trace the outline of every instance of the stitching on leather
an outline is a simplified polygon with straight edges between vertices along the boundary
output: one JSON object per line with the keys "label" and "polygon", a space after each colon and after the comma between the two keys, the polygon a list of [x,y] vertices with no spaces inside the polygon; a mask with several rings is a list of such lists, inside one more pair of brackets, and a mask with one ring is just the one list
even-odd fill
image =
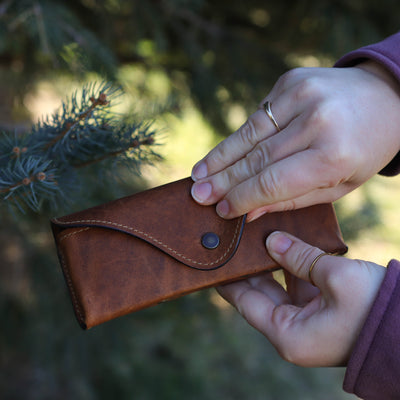
{"label": "stitching on leather", "polygon": [[[166,244],[154,237],[140,230],[131,227],[126,225],[120,224],[114,222],[101,220],[82,220],[63,222],[55,218],[54,221],[64,225],[67,224],[94,223],[99,223],[117,227],[127,229],[135,233],[141,234],[154,243],[156,243],[161,246],[175,254],[176,256],[194,264],[207,266],[211,266],[218,263],[225,258],[228,253],[229,253],[235,242],[239,232],[240,231],[241,219],[238,220],[233,238],[228,248],[223,255],[216,260],[212,262],[206,263],[199,262],[187,257],[173,249]],[[62,237],[61,240],[79,233],[91,229],[88,227],[81,230],[70,233]]]}
{"label": "stitching on leather", "polygon": [[66,234],[60,236],[60,242],[61,242],[69,237],[84,231],[86,231],[92,228],[87,227],[83,229],[81,229],[81,230]]}
{"label": "stitching on leather", "polygon": [[[61,250],[60,252],[60,256],[63,269],[66,278],[67,284],[70,290],[71,295],[74,307],[78,316],[79,321],[84,324],[84,319],[76,293],[75,289],[73,285],[71,276],[63,255]],[[70,233],[69,235],[65,235],[65,237],[73,236]],[[82,233],[83,230],[78,231]],[[91,228],[86,228],[89,229]]]}

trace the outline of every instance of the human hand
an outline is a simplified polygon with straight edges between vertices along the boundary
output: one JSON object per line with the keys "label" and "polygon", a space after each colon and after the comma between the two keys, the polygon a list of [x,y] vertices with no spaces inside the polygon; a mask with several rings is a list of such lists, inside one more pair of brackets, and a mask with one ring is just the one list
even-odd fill
{"label": "human hand", "polygon": [[[264,213],[299,208],[318,203],[334,201],[359,186],[386,166],[400,149],[400,90],[397,81],[382,67],[371,61],[352,68],[303,68],[292,70],[281,77],[270,93],[261,103],[258,110],[234,133],[223,141],[193,167],[192,178],[196,181],[192,188],[192,196],[198,203],[206,205],[217,203],[217,213],[224,218],[232,218],[249,212],[247,221],[253,220]],[[281,129],[279,133],[262,106],[267,100],[271,102],[274,116]]]}
{"label": "human hand", "polygon": [[274,232],[267,238],[267,247],[270,254],[285,270],[287,281],[287,291],[273,278],[271,273],[219,287],[218,292],[239,311],[249,324],[266,336],[284,359],[297,365],[310,367],[323,366],[345,366],[384,277],[386,268],[370,262],[326,255],[318,260],[312,272],[312,279],[316,286],[309,284],[309,267],[313,261],[322,251],[286,233]]}

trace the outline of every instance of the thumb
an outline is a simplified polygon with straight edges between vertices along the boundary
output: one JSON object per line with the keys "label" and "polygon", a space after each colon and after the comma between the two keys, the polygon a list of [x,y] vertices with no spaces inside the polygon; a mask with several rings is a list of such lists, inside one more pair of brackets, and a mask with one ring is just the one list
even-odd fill
{"label": "thumb", "polygon": [[[272,258],[287,271],[299,278],[314,284],[315,286],[320,287],[325,280],[324,277],[328,270],[329,263],[326,263],[328,257],[320,257],[317,261],[316,258],[322,254],[326,255],[323,250],[310,245],[295,237],[287,233],[276,231],[269,235],[266,241],[267,250]],[[313,267],[311,277],[310,274],[310,267],[316,259],[316,262]],[[324,269],[320,267],[325,263]]]}

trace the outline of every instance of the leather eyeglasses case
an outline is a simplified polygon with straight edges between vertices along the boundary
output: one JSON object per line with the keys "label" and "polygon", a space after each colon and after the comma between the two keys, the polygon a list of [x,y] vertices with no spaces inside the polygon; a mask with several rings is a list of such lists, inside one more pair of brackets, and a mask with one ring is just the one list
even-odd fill
{"label": "leather eyeglasses case", "polygon": [[51,222],[60,261],[77,319],[82,328],[86,329],[123,315],[205,288],[217,286],[276,269],[280,267],[267,253],[265,243],[267,236],[276,229],[286,231],[327,252],[342,254],[348,250],[342,238],[332,204],[322,204],[298,210],[266,214],[255,221],[245,224],[245,216],[226,221],[217,215],[214,206],[199,206],[190,195],[192,180],[187,178],[56,219]]}

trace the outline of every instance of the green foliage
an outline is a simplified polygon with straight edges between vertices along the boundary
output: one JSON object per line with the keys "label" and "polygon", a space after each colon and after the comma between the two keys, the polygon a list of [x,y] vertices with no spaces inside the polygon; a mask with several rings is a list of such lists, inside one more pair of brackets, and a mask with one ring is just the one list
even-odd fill
{"label": "green foliage", "polygon": [[10,0],[3,1],[0,16],[0,29],[4,34],[2,44],[2,54],[12,58],[22,58],[26,74],[35,73],[38,66],[45,67],[69,68],[79,73],[89,70],[95,70],[111,77],[117,64],[113,51],[108,49],[90,28],[85,23],[80,21],[79,12],[86,10],[82,3],[74,1],[68,2],[62,1]]}
{"label": "green foliage", "polygon": [[98,169],[116,173],[119,166],[123,164],[131,168],[134,172],[139,173],[141,164],[151,162],[159,157],[152,149],[155,139],[155,131],[151,129],[151,124],[140,121],[132,123],[111,111],[110,105],[121,93],[119,89],[114,88],[108,84],[97,85],[93,84],[83,88],[79,97],[77,92],[63,103],[61,109],[50,117],[46,117],[32,127],[31,132],[25,135],[15,135],[3,134],[0,138],[0,199],[9,206],[17,206],[22,212],[25,205],[35,211],[40,211],[44,205],[54,209],[67,199],[69,203],[79,202],[78,190],[84,183],[87,195],[87,184],[93,172],[85,167],[98,163]]}
{"label": "green foliage", "polygon": [[151,124],[140,121],[132,123],[111,111],[110,105],[121,94],[120,90],[104,83],[100,85],[93,84],[83,88],[80,96],[76,93],[64,102],[59,110],[50,117],[46,117],[32,127],[31,132],[25,135],[3,135],[0,139],[0,198],[3,203],[17,207],[22,211],[26,205],[35,211],[40,211],[44,205],[54,210],[62,202],[79,202],[78,190],[84,185],[86,195],[88,182],[92,179],[92,170],[85,168],[96,163],[98,168],[114,175],[121,164],[126,165],[139,174],[141,164],[151,162],[160,157],[151,149],[155,143],[155,131],[151,129]]}
{"label": "green foliage", "polygon": [[116,77],[117,68],[123,64],[141,65],[147,70],[159,69],[165,72],[171,81],[174,93],[183,102],[188,94],[210,122],[223,134],[229,133],[226,116],[230,106],[239,102],[249,113],[261,101],[280,74],[292,67],[290,55],[310,55],[327,57],[332,61],[346,52],[365,44],[380,40],[399,29],[397,16],[400,11],[400,3],[393,0],[375,1],[342,0],[334,2],[325,0],[239,1],[222,0],[217,2],[202,0],[127,1],[63,0],[10,0],[1,2],[0,20],[0,59],[18,73],[22,84],[55,68],[76,75],[83,75],[88,71],[96,71],[111,80]]}

